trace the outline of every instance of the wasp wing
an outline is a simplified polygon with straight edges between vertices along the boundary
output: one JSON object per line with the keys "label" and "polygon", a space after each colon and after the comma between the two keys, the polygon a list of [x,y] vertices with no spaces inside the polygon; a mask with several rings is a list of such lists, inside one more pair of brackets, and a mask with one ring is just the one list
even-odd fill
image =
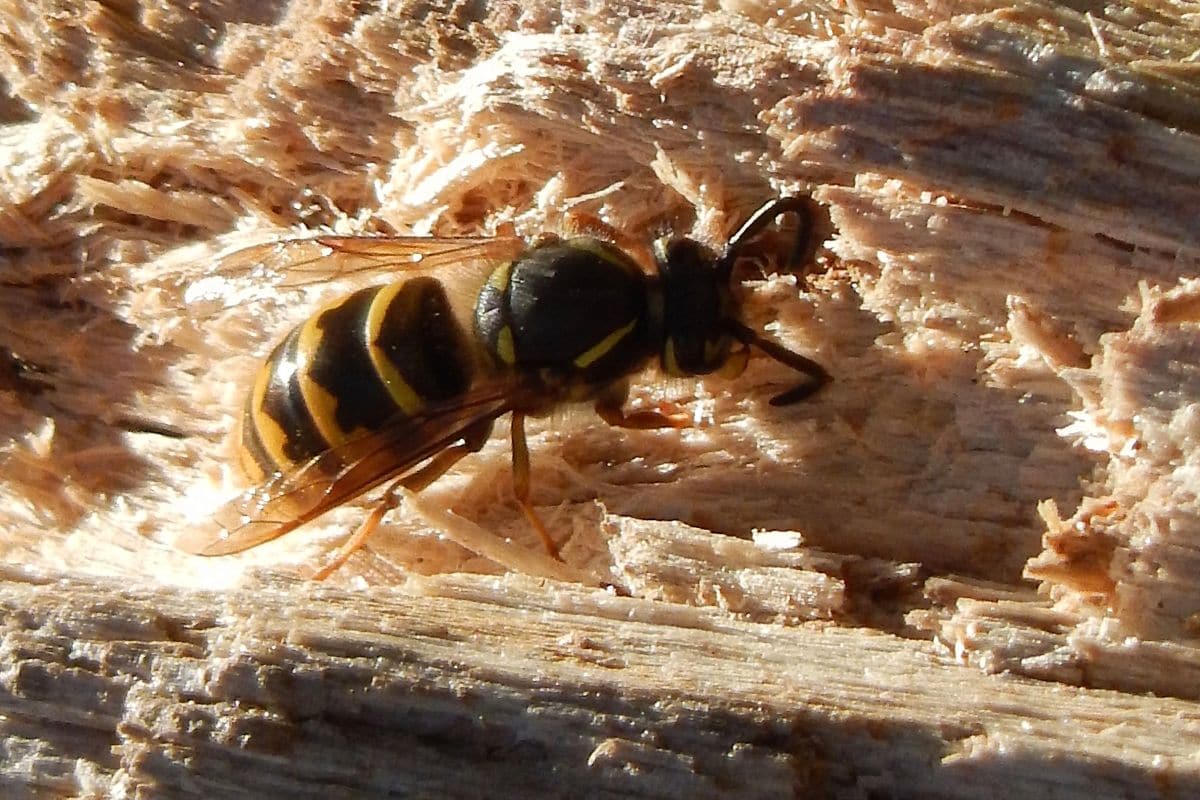
{"label": "wasp wing", "polygon": [[275,475],[248,490],[219,509],[214,516],[220,530],[202,529],[182,535],[175,546],[196,555],[213,556],[237,553],[281,536],[334,508],[406,472],[461,440],[473,426],[491,420],[512,409],[517,396],[510,384],[500,382],[477,386],[461,397],[412,416],[398,415],[382,428],[325,451],[287,471]]}
{"label": "wasp wing", "polygon": [[[512,236],[485,237],[351,236],[320,235],[261,243],[216,256],[215,266],[201,274],[182,278],[181,312],[194,319],[206,319],[218,313],[260,302],[281,302],[285,292],[311,287],[345,293],[373,281],[382,282],[437,270],[439,279],[465,283],[481,280],[489,266],[515,259],[527,246],[523,239]],[[156,277],[180,285],[182,276],[168,271]]]}
{"label": "wasp wing", "polygon": [[238,250],[220,259],[219,271],[225,275],[249,274],[279,288],[297,288],[372,273],[393,277],[397,270],[431,270],[450,265],[471,262],[498,262],[515,258],[526,246],[522,239],[512,236],[487,237],[349,236],[321,236],[285,239]]}

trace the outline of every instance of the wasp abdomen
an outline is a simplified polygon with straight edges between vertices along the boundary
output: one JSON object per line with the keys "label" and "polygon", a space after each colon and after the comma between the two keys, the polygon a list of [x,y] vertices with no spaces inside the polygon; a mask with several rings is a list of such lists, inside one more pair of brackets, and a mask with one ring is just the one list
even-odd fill
{"label": "wasp abdomen", "polygon": [[407,281],[360,290],[319,311],[287,336],[265,362],[248,402],[243,423],[243,460],[248,471],[268,474],[281,471],[357,437],[376,431],[400,416],[414,416],[431,404],[446,402],[467,391],[472,382],[474,369],[469,337],[456,320],[444,287],[431,277],[417,277]]}

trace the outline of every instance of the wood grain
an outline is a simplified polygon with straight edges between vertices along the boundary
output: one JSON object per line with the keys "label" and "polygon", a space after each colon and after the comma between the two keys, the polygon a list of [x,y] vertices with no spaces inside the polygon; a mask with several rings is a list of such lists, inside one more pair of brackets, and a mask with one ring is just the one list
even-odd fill
{"label": "wood grain", "polygon": [[[407,3],[132,4],[0,2],[0,680],[0,785],[5,796],[865,797],[1186,797],[1200,793],[1198,454],[1200,115],[1195,9],[1189,4],[720,2]],[[241,486],[229,442],[250,376],[282,332],[352,280],[294,288],[226,255],[242,247],[314,230],[460,235],[558,230],[574,215],[595,215],[640,243],[668,230],[718,244],[766,197],[809,192],[820,206],[812,274],[748,276],[743,287],[748,323],[829,367],[835,381],[807,404],[775,410],[765,402],[791,379],[781,366],[756,358],[737,382],[635,380],[633,405],[677,404],[696,422],[687,431],[612,431],[585,414],[554,414],[532,430],[534,495],[568,563],[545,565],[511,495],[508,443],[501,436],[394,515],[366,549],[322,586],[298,580],[363,517],[361,502],[240,557],[198,560],[170,547]]]}
{"label": "wood grain", "polygon": [[[1161,699],[1150,716],[1144,698],[980,673],[931,657],[922,642],[834,627],[782,627],[741,622],[703,609],[684,614],[664,603],[613,597],[522,577],[449,576],[419,580],[419,594],[380,590],[353,592],[266,579],[249,590],[225,593],[133,591],[108,581],[39,583],[12,571],[0,596],[6,618],[5,649],[14,659],[4,681],[10,745],[5,779],[48,790],[146,789],[163,796],[329,796],[397,795],[596,797],[854,795],[899,786],[904,796],[965,797],[1093,792],[1100,796],[1158,797],[1165,783],[1180,797],[1196,791],[1192,742],[1200,723],[1193,703]],[[53,775],[46,767],[84,761],[91,775]],[[59,598],[85,590],[90,598],[68,611]]]}

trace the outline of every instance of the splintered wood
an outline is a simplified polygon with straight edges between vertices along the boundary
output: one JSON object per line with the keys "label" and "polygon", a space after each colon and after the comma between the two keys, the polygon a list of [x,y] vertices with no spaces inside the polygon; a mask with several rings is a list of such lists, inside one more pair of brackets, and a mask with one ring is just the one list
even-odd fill
{"label": "splintered wood", "polygon": [[[1157,718],[1145,716],[1145,700],[1115,692],[1057,687],[1026,679],[1002,680],[930,658],[924,643],[856,629],[750,624],[721,611],[613,596],[522,576],[447,575],[418,579],[422,591],[407,595],[373,589],[354,591],[261,579],[251,589],[166,595],[94,580],[89,597],[68,609],[53,595],[70,585],[41,584],[12,571],[0,607],[9,621],[5,646],[17,665],[5,675],[6,785],[36,785],[44,794],[325,798],[332,783],[344,797],[425,794],[456,797],[753,797],[851,795],[902,780],[901,796],[972,797],[993,785],[1017,796],[1083,795],[1150,797],[1188,771],[1200,722],[1193,702],[1166,699],[1155,703]],[[77,753],[78,763],[62,763],[63,752]]]}
{"label": "splintered wood", "polygon": [[[0,794],[7,796],[184,796],[893,797],[1200,796],[1200,226],[1200,28],[1189,4],[1148,2],[1096,7],[978,2],[662,2],[633,13],[621,3],[351,4],[296,0],[265,13],[235,4],[72,2],[54,7],[0,0],[0,555]],[[549,559],[514,501],[509,441],[503,433],[392,514],[366,547],[321,585],[301,581],[365,516],[370,496],[237,557],[198,559],[171,547],[244,487],[233,438],[255,370],[283,333],[331,297],[392,277],[392,265],[315,279],[237,250],[307,233],[530,236],[597,218],[642,248],[669,232],[718,246],[766,198],[809,193],[819,206],[809,273],[788,275],[769,259],[738,265],[747,326],[829,368],[834,382],[802,405],[770,407],[794,376],[760,357],[737,380],[663,381],[650,372],[633,380],[632,409],[676,408],[692,422],[685,430],[621,431],[569,410],[531,424],[532,498],[564,558]]]}

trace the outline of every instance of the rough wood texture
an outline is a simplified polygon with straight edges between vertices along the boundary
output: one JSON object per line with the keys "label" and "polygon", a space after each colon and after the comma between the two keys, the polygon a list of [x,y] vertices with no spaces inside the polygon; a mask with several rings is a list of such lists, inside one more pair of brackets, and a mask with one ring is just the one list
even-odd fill
{"label": "rough wood texture", "polygon": [[5,648],[18,664],[5,676],[7,728],[6,789],[22,785],[75,793],[123,791],[186,796],[424,796],[653,797],[910,796],[914,797],[1193,796],[1200,788],[1191,769],[1200,719],[1192,702],[1160,699],[1149,716],[1145,700],[1115,692],[1059,687],[1017,677],[996,677],[929,658],[925,643],[834,627],[778,627],[738,621],[723,613],[613,596],[519,577],[450,576],[420,579],[409,595],[262,581],[247,591],[166,596],[157,590],[132,590],[103,580],[88,584],[89,598],[68,609],[51,592],[77,593],[79,584],[45,584],[11,572],[2,607],[9,620]]}
{"label": "rough wood texture", "polygon": [[[6,796],[360,796],[779,797],[1190,796],[1200,792],[1198,405],[1200,390],[1200,111],[1193,4],[808,3],[408,3],[108,3],[0,3],[0,550],[7,566],[0,588],[0,783]],[[500,438],[411,503],[325,586],[294,579],[363,515],[361,503],[240,558],[196,560],[169,547],[238,486],[228,441],[250,374],[278,335],[346,281],[281,292],[264,269],[221,270],[220,253],[322,225],[344,232],[477,233],[510,224],[524,234],[557,227],[570,212],[595,214],[640,240],[669,229],[717,242],[767,196],[809,190],[822,206],[816,276],[773,275],[746,285],[750,321],[832,368],[836,382],[806,405],[779,411],[765,402],[788,375],[760,359],[735,383],[638,383],[633,402],[677,401],[697,420],[689,431],[616,432],[582,415],[546,419],[532,438],[536,492],[568,563],[547,563],[512,502],[506,442]]]}

